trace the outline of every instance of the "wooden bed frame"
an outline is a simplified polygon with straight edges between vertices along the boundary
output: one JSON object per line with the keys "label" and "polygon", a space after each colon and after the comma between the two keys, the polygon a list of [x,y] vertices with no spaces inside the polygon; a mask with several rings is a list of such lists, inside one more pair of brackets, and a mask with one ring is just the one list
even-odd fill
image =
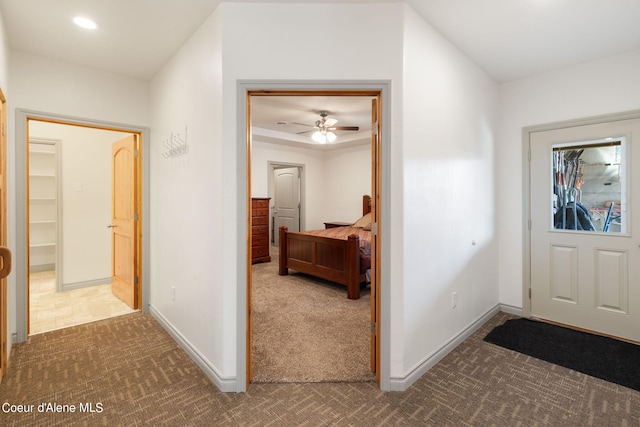
{"label": "wooden bed frame", "polygon": [[[359,237],[351,234],[346,240],[317,236],[294,232],[288,232],[286,226],[281,226],[279,232],[279,275],[287,275],[290,268],[299,272],[341,284],[347,286],[347,298],[352,299],[360,299],[360,285],[365,279],[365,274],[360,274],[360,260]],[[363,216],[371,211],[371,196],[363,195]]]}

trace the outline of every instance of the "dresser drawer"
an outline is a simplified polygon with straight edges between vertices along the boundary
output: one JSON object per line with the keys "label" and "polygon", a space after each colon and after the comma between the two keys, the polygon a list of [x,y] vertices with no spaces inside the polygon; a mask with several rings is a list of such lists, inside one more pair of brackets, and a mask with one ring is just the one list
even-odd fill
{"label": "dresser drawer", "polygon": [[253,199],[252,202],[252,207],[255,208],[268,208],[269,206],[269,199]]}
{"label": "dresser drawer", "polygon": [[264,257],[269,255],[269,251],[268,247],[252,247],[252,258],[257,258]]}
{"label": "dresser drawer", "polygon": [[252,226],[252,234],[253,236],[260,235],[268,235],[268,226],[266,225],[256,225]]}
{"label": "dresser drawer", "polygon": [[267,234],[263,234],[259,235],[256,235],[252,236],[252,245],[253,247],[258,246],[268,246],[269,242],[269,238]]}
{"label": "dresser drawer", "polygon": [[268,207],[264,207],[266,208],[253,208],[252,211],[252,218],[261,217],[268,217],[269,213],[269,211]]}
{"label": "dresser drawer", "polygon": [[252,217],[252,225],[256,226],[257,225],[268,225],[268,217],[264,216],[256,216]]}

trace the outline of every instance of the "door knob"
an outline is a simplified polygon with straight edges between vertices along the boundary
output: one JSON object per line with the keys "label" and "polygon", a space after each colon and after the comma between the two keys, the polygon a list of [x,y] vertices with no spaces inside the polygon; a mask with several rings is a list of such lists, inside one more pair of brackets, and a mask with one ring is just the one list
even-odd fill
{"label": "door knob", "polygon": [[110,224],[106,226],[109,228],[113,228],[116,226],[112,224]]}
{"label": "door knob", "polygon": [[12,259],[12,255],[10,250],[6,247],[0,245],[0,257],[2,260],[2,267],[0,270],[0,280],[6,277],[10,274],[11,270],[12,262],[11,264]]}

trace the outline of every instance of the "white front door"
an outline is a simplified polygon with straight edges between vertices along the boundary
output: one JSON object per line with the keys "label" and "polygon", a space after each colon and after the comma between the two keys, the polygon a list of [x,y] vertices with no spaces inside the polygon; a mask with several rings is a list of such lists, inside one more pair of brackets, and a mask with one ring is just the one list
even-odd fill
{"label": "white front door", "polygon": [[531,316],[640,342],[640,216],[640,119],[634,119],[536,132],[531,133],[531,177]]}
{"label": "white front door", "polygon": [[278,246],[279,228],[285,226],[291,231],[296,232],[300,231],[300,174],[299,167],[288,167],[274,170],[274,228],[273,233],[275,246]]}

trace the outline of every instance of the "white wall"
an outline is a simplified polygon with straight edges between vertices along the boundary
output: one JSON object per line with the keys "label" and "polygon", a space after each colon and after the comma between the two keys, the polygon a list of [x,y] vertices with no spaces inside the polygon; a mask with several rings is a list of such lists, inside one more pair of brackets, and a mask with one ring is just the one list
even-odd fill
{"label": "white wall", "polygon": [[[221,149],[224,143],[234,145],[234,139],[223,138],[224,129],[234,124],[225,122],[222,112],[222,28],[234,23],[225,21],[222,26],[222,16],[218,8],[153,80],[151,86],[152,123],[151,148],[151,228],[152,244],[150,264],[151,287],[150,302],[152,311],[163,318],[201,358],[207,369],[213,370],[220,381],[233,381],[236,374],[235,361],[235,301],[227,296],[234,293],[235,284],[224,277],[224,269],[233,267],[225,257],[225,253],[235,251],[235,224],[223,220],[229,215],[235,215],[235,196],[229,196],[226,188],[234,188],[235,163],[226,165]],[[188,154],[174,158],[164,158],[167,148],[162,144],[172,133],[184,131],[186,125],[188,132]],[[175,301],[171,297],[171,287],[175,287]]]}
{"label": "white wall", "polygon": [[[371,177],[371,144],[365,144],[357,146],[328,151],[326,153],[324,165],[324,178],[325,198],[326,202],[323,211],[323,221],[331,221],[354,222],[362,216],[362,195],[371,195],[372,182]],[[321,223],[319,228],[325,228]]]}
{"label": "white wall", "polygon": [[[422,372],[424,361],[458,334],[492,309],[498,301],[497,282],[497,234],[495,217],[494,164],[497,85],[482,71],[407,7],[405,16],[404,79],[402,158],[391,166],[402,168],[402,182],[397,190],[402,194],[401,206],[391,211],[397,215],[390,220],[403,222],[404,243],[400,255],[393,255],[393,262],[401,263],[404,275],[393,279],[394,290],[392,329],[392,374],[402,378],[413,372]],[[458,294],[458,306],[452,309],[452,292]]]}
{"label": "white wall", "polygon": [[11,101],[12,108],[21,108],[82,118],[143,126],[149,124],[149,84],[144,81],[75,65],[30,54],[11,49],[11,65],[10,74],[13,93]]}
{"label": "white wall", "polygon": [[497,210],[499,229],[499,279],[500,303],[523,308],[522,293],[523,244],[522,175],[522,127],[640,109],[640,50],[626,54],[616,56],[518,81],[502,84],[499,91],[500,95],[499,109],[500,125],[498,134],[499,148],[497,154],[497,191],[500,196]]}
{"label": "white wall", "polygon": [[9,44],[8,39],[6,34],[6,30],[5,26],[4,19],[0,12],[0,87],[4,91],[5,96],[8,96],[8,81],[9,65],[10,61],[9,56]]}
{"label": "white wall", "polygon": [[63,234],[61,245],[63,252],[62,257],[63,287],[80,286],[84,283],[110,279],[111,273],[111,230],[106,227],[111,221],[112,184],[111,157],[111,144],[127,135],[119,132],[36,121],[30,121],[30,138],[60,139],[59,152],[61,159],[60,184],[62,192],[62,219],[61,223]]}

